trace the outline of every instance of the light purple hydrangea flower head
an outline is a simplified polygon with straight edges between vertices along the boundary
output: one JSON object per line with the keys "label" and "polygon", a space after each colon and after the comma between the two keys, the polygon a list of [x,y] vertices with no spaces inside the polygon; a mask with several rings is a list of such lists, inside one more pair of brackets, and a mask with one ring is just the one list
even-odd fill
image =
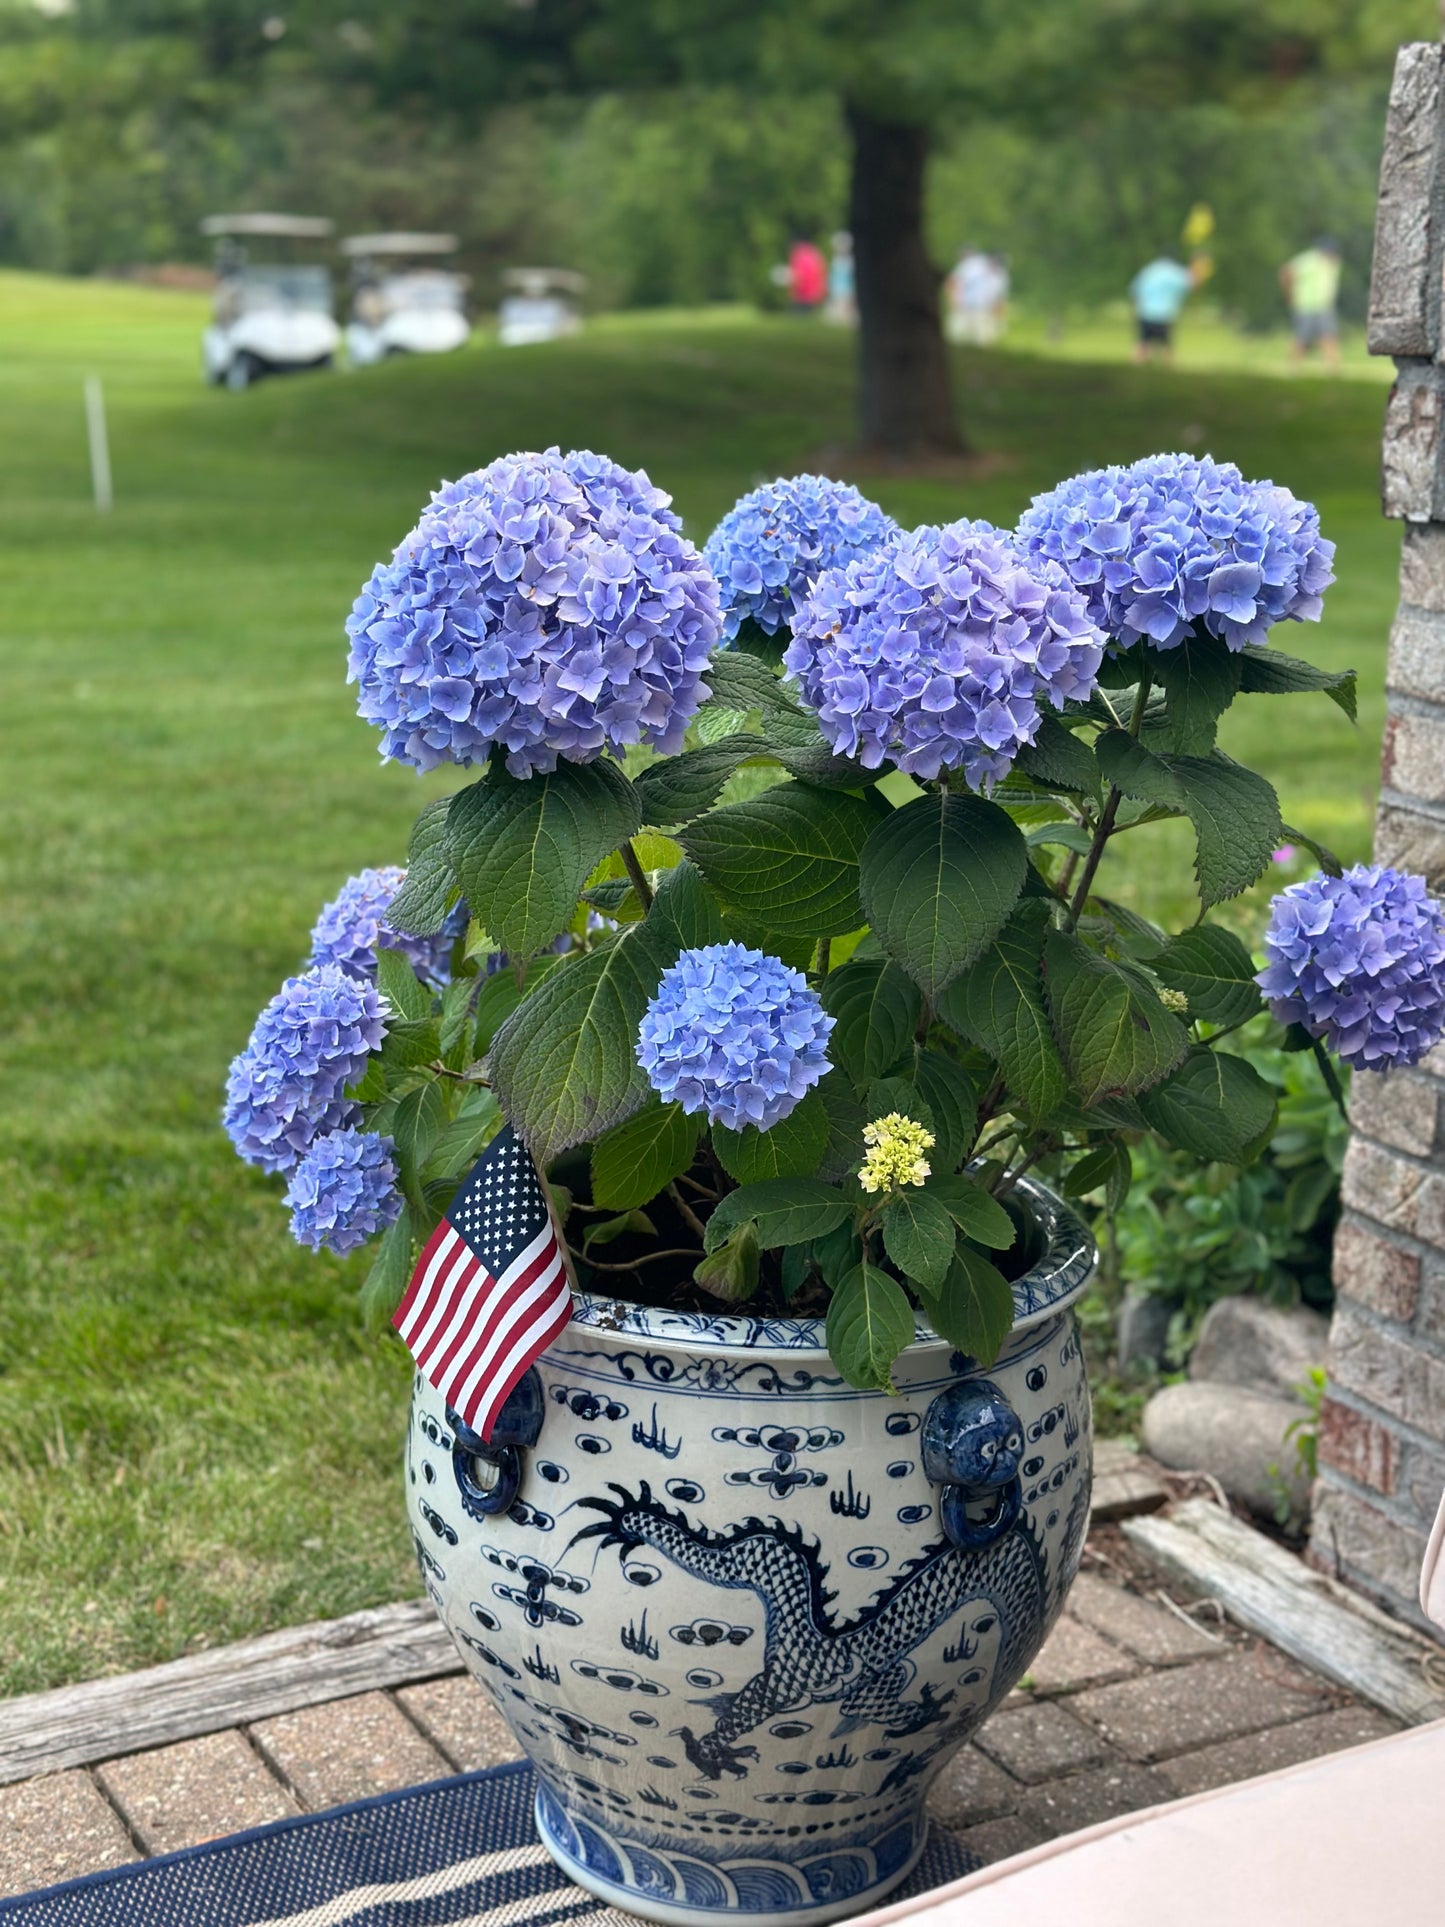
{"label": "light purple hydrangea flower head", "polygon": [[1300,1024],[1354,1068],[1379,1070],[1416,1063],[1445,1033],[1445,910],[1428,895],[1424,879],[1382,866],[1357,865],[1338,878],[1320,874],[1291,886],[1273,898],[1271,922],[1265,937],[1266,967],[1256,979],[1280,1022]]}
{"label": "light purple hydrangea flower head", "polygon": [[1006,775],[1021,747],[1035,738],[1044,701],[1056,707],[1090,694],[1103,656],[1103,639],[1090,620],[1083,598],[1057,563],[1026,557],[990,524],[961,521],[943,528],[923,527],[820,578],[796,615],[784,662],[834,750],[875,769],[886,760],[915,776],[934,779],[944,769],[959,769],[975,790]]}
{"label": "light purple hydrangea flower head", "polygon": [[705,555],[718,580],[722,595],[726,637],[734,637],[744,619],[752,619],[770,636],[791,619],[799,601],[822,572],[878,547],[899,530],[893,519],[851,485],[807,474],[766,483],[743,496],[724,517],[707,542]]}
{"label": "light purple hydrangea flower head", "polygon": [[785,1117],[831,1067],[824,1050],[834,1022],[801,974],[780,960],[734,941],[685,951],[663,975],[640,1025],[637,1058],[664,1102],[678,1101],[687,1115],[704,1111],[710,1122],[738,1130],[749,1124],[765,1131]]}
{"label": "light purple hydrangea flower head", "polygon": [[258,1017],[246,1049],[233,1061],[227,1080],[223,1124],[241,1158],[265,1171],[289,1171],[319,1135],[353,1123],[359,1112],[343,1093],[363,1072],[368,1055],[383,1042],[387,1006],[372,983],[328,962],[287,981]]}
{"label": "light purple hydrangea flower head", "polygon": [[327,1249],[340,1255],[355,1249],[399,1217],[402,1201],[392,1139],[348,1127],[319,1135],[293,1169],[284,1201],[292,1213],[292,1230],[297,1242],[313,1250]]}
{"label": "light purple hydrangea flower head", "polygon": [[385,915],[405,880],[406,870],[398,865],[366,869],[350,878],[336,897],[324,907],[311,933],[310,964],[333,962],[354,975],[376,980],[378,948],[394,949],[405,957],[420,980],[441,988],[449,982],[451,950],[456,937],[465,931],[468,914],[463,900],[449,913],[441,932],[427,937],[394,930]]}
{"label": "light purple hydrangea flower head", "polygon": [[1204,456],[1166,454],[1082,474],[1037,497],[1018,523],[1017,539],[1028,552],[1058,562],[1087,597],[1092,620],[1124,648],[1145,637],[1160,649],[1174,648],[1196,628],[1223,640],[1232,651],[1263,643],[1278,620],[1318,620],[1323,592],[1333,580],[1334,544],[1321,536],[1317,510],[1271,482],[1248,482],[1235,465]]}
{"label": "light purple hydrangea flower head", "polygon": [[512,454],[439,489],[390,562],[376,567],[348,619],[349,679],[359,683],[358,712],[382,730],[382,756],[428,770],[445,761],[473,764],[501,746],[512,774],[523,777],[643,742],[669,754],[680,747],[687,724],[706,694],[701,675],[721,632],[717,582],[651,480],[590,452]]}

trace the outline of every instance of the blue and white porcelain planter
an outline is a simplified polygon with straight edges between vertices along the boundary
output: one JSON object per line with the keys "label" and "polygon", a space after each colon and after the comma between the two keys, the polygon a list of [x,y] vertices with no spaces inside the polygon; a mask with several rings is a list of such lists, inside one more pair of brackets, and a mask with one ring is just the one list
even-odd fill
{"label": "blue and white porcelain planter", "polygon": [[573,1321],[514,1394],[490,1449],[462,1427],[427,1383],[417,1380],[407,1451],[408,1502],[423,1578],[467,1665],[497,1705],[536,1768],[540,1837],[571,1878],[613,1904],[651,1919],[696,1927],[724,1916],[805,1927],[873,1906],[906,1876],[925,1845],[924,1797],[933,1777],[1025,1672],[1061,1607],[1082,1553],[1091,1479],[1090,1407],[1073,1304],[1090,1279],[1095,1249],[1078,1219],[1041,1187],[1025,1181],[1019,1193],[1035,1224],[1041,1257],[1015,1286],[1016,1324],[1000,1358],[984,1373],[923,1325],[894,1368],[898,1395],[853,1390],[835,1372],[818,1321],[677,1314],[581,1296]]}

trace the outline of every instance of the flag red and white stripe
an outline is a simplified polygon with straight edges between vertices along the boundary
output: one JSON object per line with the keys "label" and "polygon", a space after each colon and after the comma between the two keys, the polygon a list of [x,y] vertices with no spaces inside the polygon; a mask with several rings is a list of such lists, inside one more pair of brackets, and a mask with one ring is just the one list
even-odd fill
{"label": "flag red and white stripe", "polygon": [[470,1428],[487,1441],[509,1393],[539,1354],[563,1330],[571,1315],[570,1285],[560,1244],[533,1160],[508,1125],[481,1156],[425,1246],[393,1322],[425,1377]]}

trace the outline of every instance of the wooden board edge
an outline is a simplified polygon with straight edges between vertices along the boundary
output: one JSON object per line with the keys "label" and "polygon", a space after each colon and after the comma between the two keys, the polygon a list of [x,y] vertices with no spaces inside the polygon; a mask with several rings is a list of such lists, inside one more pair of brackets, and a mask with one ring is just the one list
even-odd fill
{"label": "wooden board edge", "polygon": [[[1126,1520],[1121,1528],[1127,1539],[1178,1584],[1216,1599],[1231,1617],[1305,1666],[1342,1685],[1409,1726],[1445,1718],[1445,1697],[1430,1688],[1417,1660],[1424,1643],[1402,1626],[1399,1636],[1382,1628],[1375,1616],[1356,1611],[1314,1573],[1253,1527],[1200,1501],[1191,1501],[1171,1514]],[[1207,1523],[1192,1515],[1193,1507],[1205,1507],[1214,1517]]]}
{"label": "wooden board edge", "polygon": [[0,1785],[157,1747],[358,1693],[410,1684],[464,1670],[452,1640],[428,1601],[413,1601],[269,1634],[129,1674],[117,1675],[0,1702]]}

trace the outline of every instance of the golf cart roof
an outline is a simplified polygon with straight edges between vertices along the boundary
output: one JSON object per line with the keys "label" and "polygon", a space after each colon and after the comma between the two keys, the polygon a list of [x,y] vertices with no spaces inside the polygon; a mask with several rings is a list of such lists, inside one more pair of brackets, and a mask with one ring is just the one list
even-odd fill
{"label": "golf cart roof", "polygon": [[506,287],[515,288],[532,297],[537,297],[547,293],[582,294],[588,286],[587,276],[576,271],[556,268],[529,268],[517,267],[504,270],[501,278]]}
{"label": "golf cart roof", "polygon": [[299,239],[327,239],[334,233],[334,222],[322,217],[306,217],[266,212],[215,215],[207,217],[201,222],[201,232],[211,236],[246,235],[285,237]]}
{"label": "golf cart roof", "polygon": [[454,234],[398,231],[346,237],[341,243],[342,252],[350,256],[399,255],[444,255],[457,251],[460,242]]}

